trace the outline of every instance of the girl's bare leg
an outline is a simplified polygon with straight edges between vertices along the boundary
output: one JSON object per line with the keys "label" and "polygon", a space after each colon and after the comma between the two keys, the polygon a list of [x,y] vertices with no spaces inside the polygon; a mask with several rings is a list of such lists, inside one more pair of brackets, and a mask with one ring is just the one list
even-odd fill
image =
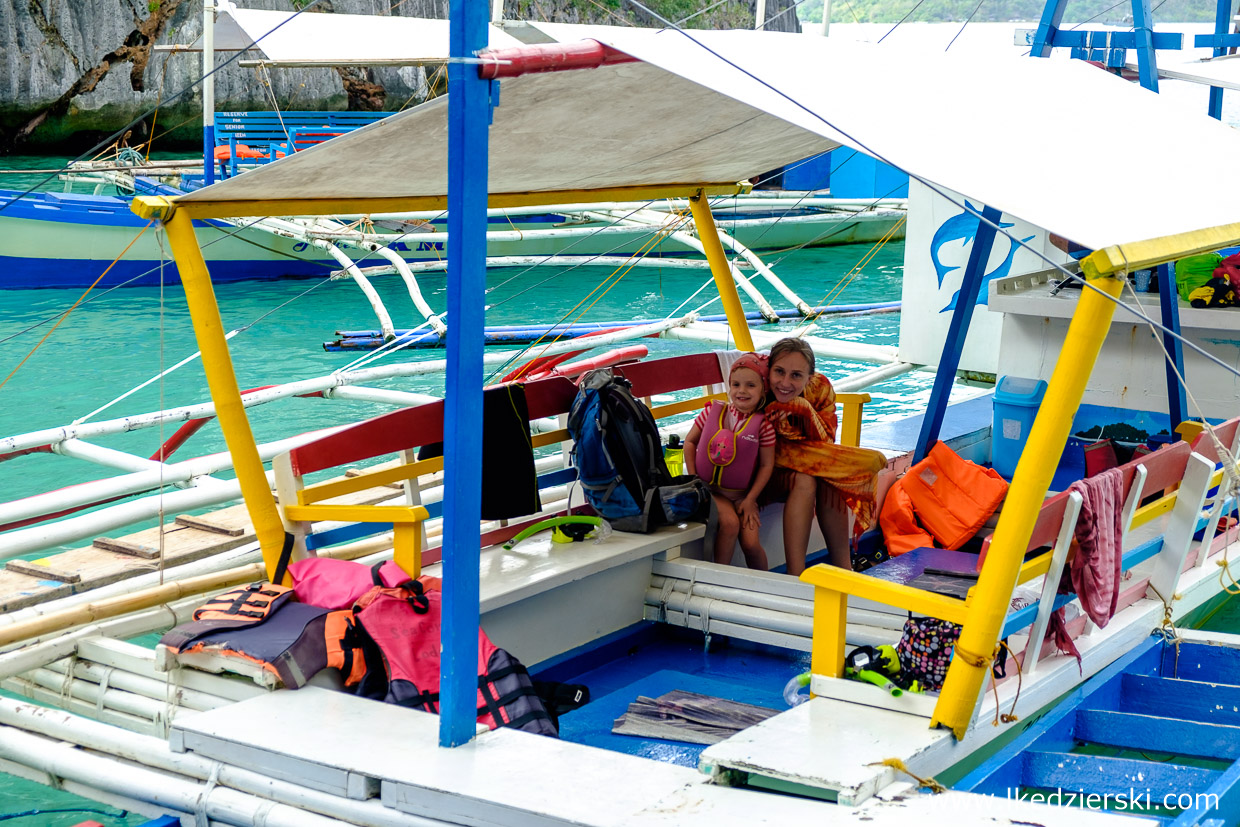
{"label": "girl's bare leg", "polygon": [[838,490],[825,482],[817,481],[816,492],[816,513],[819,526],[826,542],[831,564],[842,568],[851,569],[851,556],[848,532],[848,510]]}
{"label": "girl's bare leg", "polygon": [[769,565],[765,551],[761,544],[759,534],[759,525],[747,526],[742,525],[739,534],[741,546],[748,568],[763,571],[769,571]]}
{"label": "girl's bare leg", "polygon": [[738,537],[741,528],[740,520],[733,503],[728,499],[717,494],[712,494],[716,505],[718,516],[714,545],[714,562],[725,565],[730,564],[733,558]]}
{"label": "girl's bare leg", "polygon": [[808,475],[797,472],[793,477],[783,514],[783,534],[787,574],[798,576],[804,571],[807,550],[815,506],[815,491],[818,480]]}

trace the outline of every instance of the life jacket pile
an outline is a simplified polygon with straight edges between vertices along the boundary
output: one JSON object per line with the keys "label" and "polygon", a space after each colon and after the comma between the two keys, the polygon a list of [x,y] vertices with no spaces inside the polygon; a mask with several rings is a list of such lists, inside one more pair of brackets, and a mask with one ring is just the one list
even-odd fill
{"label": "life jacket pile", "polygon": [[924,547],[957,549],[972,538],[1003,501],[1009,486],[998,472],[962,459],[939,440],[923,460],[915,464],[889,489],[880,513],[880,524],[889,553],[894,556]]}
{"label": "life jacket pile", "polygon": [[[196,611],[192,621],[170,631],[159,641],[177,653],[210,652],[254,662],[276,675],[287,688],[303,687],[314,674],[327,666],[338,668],[346,687],[357,695],[438,714],[439,706],[440,639],[442,596],[435,578],[407,580],[394,587],[386,585],[377,565],[371,571],[373,585],[347,609],[331,610],[293,601],[293,590],[268,583],[251,584],[220,595]],[[502,726],[557,737],[557,714],[583,705],[589,698],[586,687],[547,683],[536,688],[523,664],[495,644],[479,629],[477,720],[492,729]],[[539,692],[554,699],[554,708],[549,712]]]}

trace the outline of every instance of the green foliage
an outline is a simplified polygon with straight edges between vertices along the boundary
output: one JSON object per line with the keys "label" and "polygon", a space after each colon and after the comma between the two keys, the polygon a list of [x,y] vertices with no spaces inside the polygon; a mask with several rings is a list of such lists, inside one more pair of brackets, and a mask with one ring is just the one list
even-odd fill
{"label": "green foliage", "polygon": [[148,11],[153,14],[157,12],[161,5],[161,0],[149,0],[148,4]]}
{"label": "green foliage", "polygon": [[[975,22],[1004,22],[1023,21],[1034,23],[1040,19],[1045,4],[1040,0],[982,0],[979,8],[977,0],[925,0],[918,6],[916,0],[831,0],[831,19],[833,23],[872,22],[896,23],[917,6],[909,17],[908,22],[962,22],[971,18]],[[1130,25],[1132,17],[1131,3],[1122,1],[1116,6],[1114,0],[1077,0],[1067,3],[1063,20],[1065,24],[1075,24],[1087,21],[1100,24]],[[1178,0],[1166,0],[1157,6],[1154,16],[1157,22],[1211,22],[1215,11],[1212,5]],[[806,0],[798,8],[798,16],[803,23],[822,23],[823,0]]]}

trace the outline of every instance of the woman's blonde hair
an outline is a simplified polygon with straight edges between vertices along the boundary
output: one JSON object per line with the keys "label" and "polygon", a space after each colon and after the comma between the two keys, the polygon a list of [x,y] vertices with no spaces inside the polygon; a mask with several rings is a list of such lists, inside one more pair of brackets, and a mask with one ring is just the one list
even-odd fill
{"label": "woman's blonde hair", "polygon": [[788,354],[795,353],[802,355],[808,363],[810,373],[815,372],[815,356],[809,344],[802,338],[789,337],[780,340],[771,347],[767,365],[773,367],[779,359]]}

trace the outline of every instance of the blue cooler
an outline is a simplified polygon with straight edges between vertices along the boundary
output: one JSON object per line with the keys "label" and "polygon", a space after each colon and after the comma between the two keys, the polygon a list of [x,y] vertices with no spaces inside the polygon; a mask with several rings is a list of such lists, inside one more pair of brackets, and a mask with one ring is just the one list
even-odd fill
{"label": "blue cooler", "polygon": [[992,431],[992,466],[1004,477],[1010,479],[1013,475],[1036,414],[1047,387],[1046,381],[1005,375],[999,379],[993,398],[994,408]]}

